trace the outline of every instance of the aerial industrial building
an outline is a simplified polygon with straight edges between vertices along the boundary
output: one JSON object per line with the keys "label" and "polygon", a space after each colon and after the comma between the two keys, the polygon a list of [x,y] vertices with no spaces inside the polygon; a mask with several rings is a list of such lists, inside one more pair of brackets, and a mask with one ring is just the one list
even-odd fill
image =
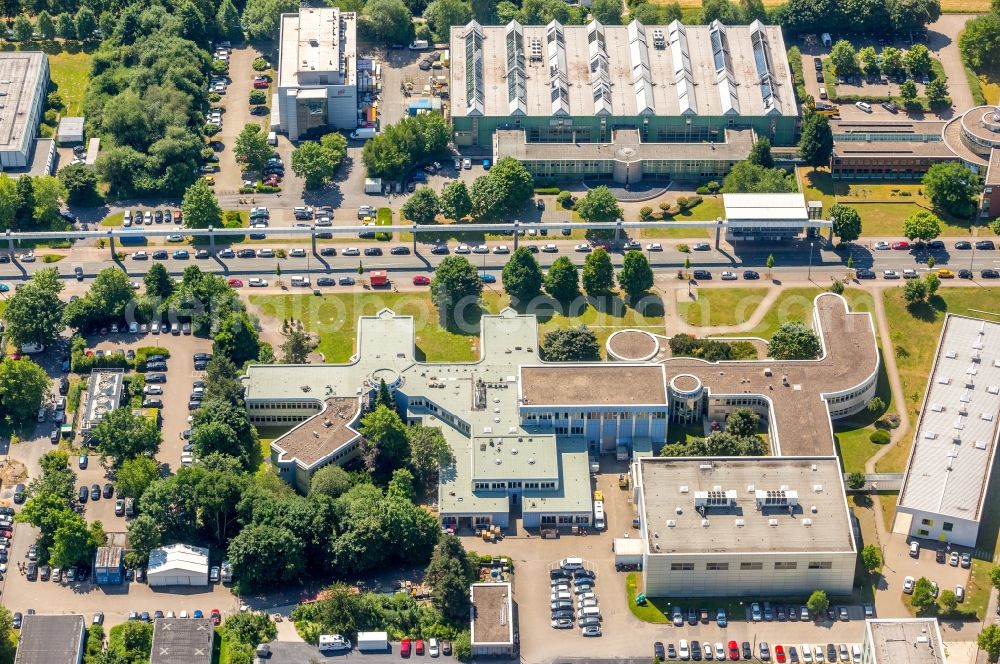
{"label": "aerial industrial building", "polygon": [[0,169],[28,169],[32,164],[38,126],[44,111],[49,80],[49,68],[47,56],[43,52],[25,51],[0,51],[0,94],[5,98],[0,108]]}
{"label": "aerial industrial building", "polygon": [[355,13],[342,11],[334,7],[312,8],[302,7],[298,13],[281,15],[280,27],[278,73],[271,118],[271,130],[285,132],[292,141],[312,130],[333,129],[356,129],[358,120],[357,22]]}
{"label": "aerial industrial building", "polygon": [[832,456],[835,448],[830,420],[859,412],[875,394],[879,362],[870,315],[850,313],[843,298],[827,293],[815,299],[813,323],[825,348],[821,359],[805,361],[741,361],[714,363],[666,354],[666,339],[637,330],[621,331],[608,340],[609,363],[545,363],[539,359],[537,317],[508,310],[482,318],[481,359],[474,362],[428,363],[417,359],[414,319],[386,309],[359,320],[356,352],[348,363],[336,365],[251,365],[245,380],[245,398],[251,422],[257,425],[297,425],[271,443],[271,459],[281,476],[305,494],[315,471],[331,463],[342,465],[358,457],[361,449],[360,419],[373,405],[375,391],[384,380],[405,422],[440,427],[455,456],[455,465],[444,470],[439,484],[438,513],[443,526],[466,530],[509,525],[512,512],[517,511],[527,528],[589,527],[593,520],[590,456],[613,454],[622,458],[654,456],[666,444],[670,425],[683,426],[707,418],[721,422],[736,408],[749,407],[762,416],[773,455]]}
{"label": "aerial industrial building", "polygon": [[757,21],[747,26],[727,26],[717,21],[707,26],[687,26],[676,20],[668,26],[645,26],[636,20],[626,26],[605,26],[595,20],[585,26],[564,26],[555,20],[546,26],[523,26],[514,20],[505,26],[483,26],[474,21],[451,29],[451,108],[455,143],[492,150],[494,157],[514,156],[539,177],[580,176],[632,184],[647,175],[660,179],[681,177],[699,179],[723,176],[734,163],[747,157],[755,137],[767,137],[776,145],[793,145],[799,113],[781,29]]}
{"label": "aerial industrial building", "polygon": [[998,422],[1000,418],[1000,323],[956,315],[948,315],[945,320],[916,429],[915,437],[896,510],[894,531],[960,546],[975,547],[983,513],[998,441]]}

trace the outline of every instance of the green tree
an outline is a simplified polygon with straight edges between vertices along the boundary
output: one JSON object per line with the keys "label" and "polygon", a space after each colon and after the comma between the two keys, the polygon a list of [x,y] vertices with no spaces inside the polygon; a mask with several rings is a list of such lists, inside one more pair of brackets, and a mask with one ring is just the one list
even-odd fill
{"label": "green tree", "polygon": [[282,362],[288,364],[306,364],[308,360],[308,355],[312,348],[312,344],[308,335],[299,329],[293,329],[288,335],[285,342],[281,345],[282,355]]}
{"label": "green tree", "polygon": [[622,3],[618,0],[593,0],[590,9],[591,14],[594,19],[605,25],[620,25],[622,22]]}
{"label": "green tree", "polygon": [[448,256],[440,263],[435,272],[430,284],[432,299],[437,306],[443,313],[452,316],[456,313],[456,307],[465,306],[477,302],[482,291],[482,282],[474,266],[463,256]]}
{"label": "green tree", "polygon": [[80,7],[75,16],[76,37],[85,41],[91,39],[97,27],[97,20],[93,10],[89,7],[84,5]]}
{"label": "green tree", "polygon": [[880,548],[874,544],[868,544],[863,549],[861,553],[862,562],[866,570],[872,573],[879,571],[883,565],[883,561]]}
{"label": "green tree", "polygon": [[900,96],[905,106],[910,106],[915,102],[918,92],[915,82],[911,79],[906,79],[900,86]]}
{"label": "green tree", "polygon": [[841,39],[834,43],[831,49],[829,59],[837,75],[843,77],[848,77],[857,74],[859,70],[857,56],[855,49],[851,42],[845,39]]}
{"label": "green tree", "polygon": [[59,179],[53,176],[37,176],[32,179],[32,189],[34,200],[34,208],[33,213],[36,226],[44,228],[56,228],[66,225],[59,216],[59,210],[66,197],[66,191]]}
{"label": "green tree", "polygon": [[794,177],[782,168],[766,168],[753,164],[748,161],[742,161],[736,163],[724,179],[722,189],[723,193],[777,193],[797,191],[798,187]]}
{"label": "green tree", "polygon": [[990,574],[991,585],[996,589],[1000,590],[1000,567],[995,567]]}
{"label": "green tree", "polygon": [[21,175],[17,181],[17,206],[15,216],[15,222],[19,230],[27,230],[31,229],[35,218],[35,199],[33,182],[31,177],[27,175]]}
{"label": "green tree", "polygon": [[467,0],[435,0],[426,6],[423,16],[427,21],[437,42],[448,42],[450,38],[450,27],[455,26],[465,26],[472,18],[472,7]]}
{"label": "green tree", "polygon": [[97,177],[94,169],[83,164],[71,164],[59,170],[58,177],[68,194],[68,202],[75,205],[93,205],[100,199],[97,190]]}
{"label": "green tree", "polygon": [[859,238],[862,230],[862,224],[860,216],[855,208],[839,203],[835,203],[830,209],[829,215],[832,222],[833,232],[841,241],[848,243],[853,242]]}
{"label": "green tree", "polygon": [[749,408],[737,408],[730,413],[726,420],[724,430],[728,433],[741,438],[756,436],[758,433],[760,418],[758,414]]}
{"label": "green tree", "polygon": [[365,4],[360,21],[362,29],[372,40],[392,44],[408,43],[413,33],[412,18],[410,10],[401,0],[371,0]]}
{"label": "green tree", "polygon": [[273,148],[267,143],[267,137],[258,123],[248,123],[240,132],[235,140],[234,153],[238,161],[244,162],[250,170],[262,171],[266,165]]}
{"label": "green tree", "polygon": [[147,295],[151,297],[164,299],[165,300],[173,293],[174,287],[174,282],[163,264],[155,261],[150,267],[143,279]]}
{"label": "green tree", "polygon": [[931,273],[925,276],[925,282],[928,294],[929,295],[934,295],[937,291],[940,285],[940,279],[935,273]]}
{"label": "green tree", "polygon": [[33,25],[28,17],[23,14],[19,14],[14,21],[13,26],[14,40],[21,42],[27,42],[32,40],[34,30]]}
{"label": "green tree", "polygon": [[63,302],[58,298],[63,286],[55,268],[45,268],[34,273],[30,281],[8,298],[4,316],[7,323],[6,338],[17,346],[27,343],[50,344],[63,328],[62,321]]}
{"label": "green tree", "polygon": [[903,289],[904,299],[910,303],[923,302],[927,297],[927,288],[924,281],[917,279],[913,279],[906,282]]}
{"label": "green tree", "polygon": [[778,360],[799,359],[815,359],[819,355],[821,348],[819,339],[815,332],[798,321],[790,321],[782,324],[772,337],[768,345],[768,356]]}
{"label": "green tree", "polygon": [[[453,642],[453,652],[456,659],[461,662],[466,662],[470,661],[472,657],[471,638],[469,630],[465,630],[456,637]],[[998,644],[997,648],[1000,652],[1000,637],[998,637]]]}
{"label": "green tree", "polygon": [[975,71],[981,73],[994,70],[1000,66],[1000,13],[995,11],[979,16],[968,21],[959,36],[958,41],[962,59]]}
{"label": "green tree", "polygon": [[36,17],[38,31],[43,39],[47,40],[51,40],[55,38],[56,32],[55,25],[50,14],[46,10],[42,10]]}
{"label": "green tree", "polygon": [[91,431],[91,437],[96,443],[96,447],[103,457],[111,457],[113,468],[120,468],[124,461],[144,455],[155,455],[161,441],[161,436],[155,421],[142,415],[134,414],[130,408],[118,408],[107,413]]}
{"label": "green tree", "polygon": [[903,235],[912,241],[930,241],[937,237],[940,233],[940,221],[937,216],[930,212],[925,210],[919,210],[908,217],[903,224]]}
{"label": "green tree", "polygon": [[410,444],[411,457],[410,466],[419,484],[427,494],[436,486],[440,470],[454,464],[455,458],[451,447],[445,439],[439,427],[429,426],[415,426],[409,428],[407,432]]}
{"label": "green tree", "polygon": [[210,185],[204,179],[198,179],[188,187],[184,194],[181,205],[185,227],[189,228],[202,229],[212,227],[222,227],[222,210]]}
{"label": "green tree", "polygon": [[390,478],[394,470],[405,465],[410,459],[409,441],[405,426],[396,411],[384,406],[379,406],[364,416],[361,421],[361,432],[364,437],[362,441],[362,455],[366,468],[378,479],[384,482]]}
{"label": "green tree", "polygon": [[588,255],[584,262],[582,277],[583,290],[590,296],[603,296],[609,294],[614,288],[614,269],[609,254],[602,248],[598,248]]}
{"label": "green tree", "polygon": [[387,496],[404,499],[411,502],[415,499],[414,481],[414,477],[411,471],[406,468],[398,468],[392,471],[392,476],[387,486]]}
{"label": "green tree", "polygon": [[935,206],[957,216],[968,217],[974,212],[981,188],[981,179],[961,162],[948,162],[931,165],[922,179],[924,190]]}
{"label": "green tree", "polygon": [[13,616],[10,610],[6,607],[0,606],[0,657],[5,661],[14,661],[17,644],[10,636],[14,634],[13,627]]}
{"label": "green tree", "polygon": [[936,603],[936,599],[933,586],[930,581],[925,577],[922,576],[916,580],[910,601],[911,605],[919,611],[926,611]]}
{"label": "green tree", "polygon": [[152,647],[153,624],[135,620],[124,623],[121,627],[121,631],[117,639],[109,637],[109,651],[114,651],[130,662],[134,663],[149,660]]}
{"label": "green tree", "polygon": [[853,490],[859,490],[863,488],[866,482],[866,477],[864,473],[856,471],[849,474],[847,482],[849,488]]}
{"label": "green tree", "polygon": [[91,532],[82,516],[74,512],[68,511],[54,534],[53,541],[53,546],[50,553],[50,561],[53,566],[68,567],[84,561],[89,562],[95,552],[96,548]]}
{"label": "green tree", "polygon": [[456,221],[462,220],[470,214],[473,208],[472,201],[468,188],[463,180],[458,179],[450,182],[443,187],[440,197],[440,203],[441,213],[447,218]]}
{"label": "green tree", "polygon": [[323,149],[319,143],[314,141],[303,141],[293,151],[291,159],[291,166],[295,176],[305,178],[305,189],[312,190],[321,188],[331,179],[334,172],[334,162],[329,152]]}
{"label": "green tree", "polygon": [[61,38],[68,40],[75,39],[77,35],[75,22],[72,15],[67,12],[64,12],[57,15],[55,21],[56,35]]}
{"label": "green tree", "polygon": [[955,592],[949,589],[941,591],[939,600],[943,608],[949,613],[953,612],[957,609],[958,600]]}
{"label": "green tree", "polygon": [[266,588],[294,581],[300,577],[305,567],[305,546],[301,539],[287,528],[267,525],[250,525],[244,529],[230,541],[227,551],[235,579],[246,586],[256,588]]}
{"label": "green tree", "polygon": [[829,600],[824,590],[814,590],[807,600],[807,608],[813,615],[818,617],[828,609],[829,605]]}
{"label": "green tree", "polygon": [[631,250],[624,255],[622,270],[618,273],[618,282],[622,289],[632,298],[637,297],[652,288],[654,281],[654,276],[648,260],[641,251]]}
{"label": "green tree", "polygon": [[428,186],[420,186],[401,208],[404,216],[415,224],[420,225],[433,224],[441,208],[438,197],[434,190]]}
{"label": "green tree", "polygon": [[380,379],[379,385],[376,394],[375,407],[384,406],[391,409],[395,409],[395,402],[384,379]]}
{"label": "green tree", "polygon": [[952,102],[951,98],[948,94],[947,84],[941,78],[936,78],[925,86],[925,93],[929,105],[933,108],[937,108],[950,106]]}
{"label": "green tree", "polygon": [[10,229],[15,231],[16,227],[15,219],[18,207],[17,183],[18,182],[4,173],[0,175],[0,231],[4,231]]}
{"label": "green tree", "polygon": [[149,486],[160,477],[160,468],[158,463],[155,459],[145,456],[140,456],[133,458],[125,459],[115,474],[115,484],[119,494],[126,497],[131,497],[138,501]]}
{"label": "green tree", "polygon": [[241,366],[247,362],[258,358],[261,350],[260,338],[257,330],[244,311],[236,311],[230,313],[223,319],[215,336],[213,345],[214,353],[224,355],[233,361],[236,366]]}
{"label": "green tree", "polygon": [[241,41],[243,37],[243,31],[239,13],[232,1],[233,0],[223,0],[219,4],[215,19],[217,30],[222,37],[233,42]]}
{"label": "green tree", "polygon": [[984,628],[977,636],[977,646],[986,652],[991,662],[996,662],[1000,656],[1000,625],[992,624]]}
{"label": "green tree", "polygon": [[773,254],[769,254],[766,260],[766,265],[768,272],[768,277],[770,277],[770,273],[773,268],[775,264],[775,260]]}
{"label": "green tree", "polygon": [[39,365],[27,358],[16,360],[5,358],[0,361],[0,416],[14,423],[25,423],[30,421],[36,414],[49,387],[49,377]]}
{"label": "green tree", "polygon": [[608,222],[623,218],[623,211],[610,189],[603,185],[590,190],[578,201],[575,209],[582,219],[589,222]]}
{"label": "green tree", "polygon": [[771,143],[767,137],[761,137],[755,142],[747,159],[750,163],[768,169],[774,167],[774,160],[771,151]]}
{"label": "green tree", "polygon": [[322,468],[314,473],[310,485],[309,496],[324,495],[330,498],[337,498],[351,488],[352,484],[351,476],[342,468],[336,465],[329,465]]}
{"label": "green tree", "polygon": [[600,359],[599,344],[593,331],[584,325],[572,328],[557,328],[547,333],[542,341],[541,348],[543,358],[550,362],[563,362],[596,361]]}
{"label": "green tree", "polygon": [[881,69],[887,76],[894,77],[903,72],[904,68],[902,56],[902,52],[897,48],[890,46],[885,46],[881,52]]}
{"label": "green tree", "polygon": [[562,256],[555,260],[546,273],[544,280],[545,289],[548,294],[557,300],[565,302],[576,297],[579,293],[579,273],[577,268],[569,258]]}
{"label": "green tree", "polygon": [[503,268],[502,277],[505,291],[519,301],[526,302],[530,299],[540,294],[543,278],[541,269],[533,254],[525,247],[521,245],[511,256]]}
{"label": "green tree", "polygon": [[861,63],[864,74],[869,77],[876,77],[880,72],[878,56],[873,46],[865,46],[858,53],[858,57]]}
{"label": "green tree", "polygon": [[224,628],[227,634],[232,637],[239,643],[248,645],[254,648],[261,643],[265,643],[274,640],[277,634],[276,624],[272,621],[267,613],[262,611],[250,611],[231,614],[224,623]]}
{"label": "green tree", "polygon": [[298,0],[248,0],[243,11],[242,20],[248,38],[255,41],[260,40],[273,39],[278,32],[280,17],[282,13],[293,13],[299,10]]}
{"label": "green tree", "polygon": [[815,113],[809,113],[804,117],[799,147],[799,156],[814,169],[820,166],[828,165],[832,154],[833,144],[832,130],[826,117]]}
{"label": "green tree", "polygon": [[470,193],[475,213],[478,217],[499,218],[515,213],[523,208],[525,203],[533,195],[534,179],[520,161],[510,157],[504,157],[496,163],[487,175],[476,179]]}
{"label": "green tree", "polygon": [[904,63],[907,69],[912,75],[917,76],[925,75],[930,73],[932,68],[932,62],[930,53],[925,45],[917,43],[912,46],[908,49],[903,57]]}
{"label": "green tree", "polygon": [[886,410],[887,406],[881,397],[875,395],[869,402],[866,407],[867,411],[874,416],[879,416]]}

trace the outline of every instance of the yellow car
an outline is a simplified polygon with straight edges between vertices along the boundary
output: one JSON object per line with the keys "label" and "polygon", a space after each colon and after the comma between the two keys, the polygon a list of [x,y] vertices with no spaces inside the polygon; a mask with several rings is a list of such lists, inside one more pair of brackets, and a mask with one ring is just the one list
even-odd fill
{"label": "yellow car", "polygon": [[955,277],[955,273],[948,269],[940,269],[936,271],[939,278],[950,279]]}
{"label": "yellow car", "polygon": [[214,177],[210,175],[207,175],[203,177],[204,181],[210,186],[214,186],[215,182]]}
{"label": "yellow car", "polygon": [[603,494],[601,490],[595,490],[594,493],[594,500],[597,501],[603,501]]}

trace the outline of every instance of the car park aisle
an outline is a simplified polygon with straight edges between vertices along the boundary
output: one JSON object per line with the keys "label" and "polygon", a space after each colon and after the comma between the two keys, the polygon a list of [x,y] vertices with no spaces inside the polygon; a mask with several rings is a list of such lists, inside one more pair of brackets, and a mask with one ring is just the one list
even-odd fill
{"label": "car park aisle", "polygon": [[256,73],[252,67],[252,61],[260,55],[256,49],[245,45],[232,48],[229,65],[229,84],[226,93],[218,104],[224,106],[222,131],[213,138],[224,143],[224,151],[219,155],[221,172],[215,173],[217,195],[237,194],[241,183],[241,165],[236,162],[234,151],[236,138],[245,126],[250,123],[261,124],[262,130],[266,131],[267,116],[254,116],[250,114],[249,96],[253,86],[253,78]]}

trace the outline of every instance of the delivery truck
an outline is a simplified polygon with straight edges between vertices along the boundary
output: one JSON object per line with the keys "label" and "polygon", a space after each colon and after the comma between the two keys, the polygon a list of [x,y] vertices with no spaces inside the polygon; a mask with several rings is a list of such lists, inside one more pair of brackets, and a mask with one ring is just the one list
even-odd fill
{"label": "delivery truck", "polygon": [[357,650],[361,652],[386,652],[389,648],[388,634],[383,630],[378,632],[359,632],[357,636]]}
{"label": "delivery truck", "polygon": [[383,189],[382,186],[382,182],[381,178],[366,178],[365,183],[364,190],[366,194],[381,194]]}
{"label": "delivery truck", "polygon": [[361,127],[350,133],[350,138],[353,140],[367,140],[373,138],[377,135],[377,129],[370,127]]}
{"label": "delivery truck", "polygon": [[389,282],[386,271],[371,271],[370,278],[370,283],[372,287],[389,287]]}

